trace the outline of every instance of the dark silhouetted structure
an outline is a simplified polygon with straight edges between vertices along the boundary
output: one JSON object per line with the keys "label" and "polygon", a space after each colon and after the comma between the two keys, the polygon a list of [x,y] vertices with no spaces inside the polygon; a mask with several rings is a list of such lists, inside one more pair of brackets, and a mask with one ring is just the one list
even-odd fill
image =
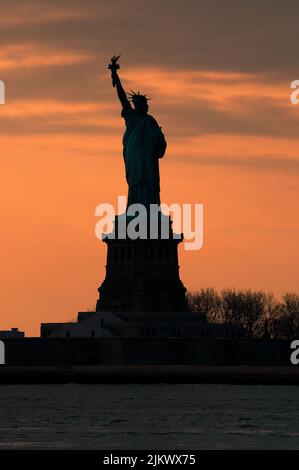
{"label": "dark silhouetted structure", "polygon": [[160,186],[159,167],[158,160],[164,156],[167,144],[163,134],[156,120],[148,114],[148,100],[146,96],[133,92],[129,94],[130,100],[123,88],[119,77],[117,71],[119,67],[117,63],[119,56],[113,56],[109,68],[111,71],[113,87],[116,86],[117,94],[122,106],[121,116],[125,119],[126,129],[123,139],[123,155],[125,163],[126,173],[126,179],[129,187],[128,194],[128,206],[135,203],[142,204],[149,209],[150,204],[156,204],[160,205]]}
{"label": "dark silhouetted structure", "polygon": [[159,239],[140,239],[132,240],[128,238],[122,239],[117,236],[117,227],[115,239],[104,238],[107,245],[106,277],[99,289],[100,296],[97,305],[97,311],[106,310],[114,312],[182,312],[187,311],[186,290],[179,276],[178,253],[178,245],[182,240],[182,236],[175,238],[172,231],[171,224],[169,224],[169,239],[163,239],[159,228]]}

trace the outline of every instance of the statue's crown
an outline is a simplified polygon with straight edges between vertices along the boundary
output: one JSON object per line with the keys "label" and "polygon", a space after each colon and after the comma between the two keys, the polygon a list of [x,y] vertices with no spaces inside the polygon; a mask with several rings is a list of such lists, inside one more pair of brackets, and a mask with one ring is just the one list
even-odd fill
{"label": "statue's crown", "polygon": [[128,93],[129,99],[130,101],[134,103],[134,102],[141,101],[146,102],[150,100],[150,98],[149,98],[145,95],[140,94],[139,91],[136,94],[133,90],[129,90],[132,92],[130,93]]}

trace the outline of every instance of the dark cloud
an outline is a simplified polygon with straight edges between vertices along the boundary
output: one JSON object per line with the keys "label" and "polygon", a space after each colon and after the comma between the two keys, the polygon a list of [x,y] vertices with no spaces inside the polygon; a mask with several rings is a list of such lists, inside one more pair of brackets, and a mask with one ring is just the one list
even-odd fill
{"label": "dark cloud", "polygon": [[257,99],[246,97],[242,98],[242,104],[237,111],[232,110],[228,104],[227,109],[222,110],[215,108],[213,102],[206,100],[202,100],[192,101],[178,105],[172,104],[168,104],[166,109],[158,109],[158,113],[162,122],[169,130],[173,136],[184,136],[189,137],[193,135],[224,134],[247,135],[271,137],[280,137],[292,139],[298,139],[298,119],[299,111],[291,114],[286,106],[279,105],[267,97],[261,97]]}
{"label": "dark cloud", "polygon": [[9,105],[9,101],[14,101],[18,99],[46,99],[61,100],[67,103],[86,101],[95,102],[101,101],[107,102],[112,95],[109,79],[109,74],[107,73],[105,86],[99,75],[98,67],[84,64],[80,64],[55,66],[42,66],[31,68],[26,68],[19,70],[9,69],[0,75],[7,85],[7,105]]}
{"label": "dark cloud", "polygon": [[197,153],[193,155],[188,154],[188,156],[177,157],[177,161],[184,163],[188,162],[193,164],[223,166],[230,166],[242,168],[251,168],[255,170],[277,171],[279,172],[283,171],[290,172],[299,172],[299,159],[284,157],[277,155],[244,155],[237,158],[233,158],[223,157],[217,154],[213,155],[199,155]]}
{"label": "dark cloud", "polygon": [[[220,134],[275,137],[297,139],[298,133],[298,118],[297,113],[290,113],[286,106],[281,106],[265,97],[261,97],[258,99],[244,98],[241,107],[234,111],[230,109],[217,109],[212,101],[200,99],[176,103],[165,103],[163,107],[156,103],[151,106],[150,111],[158,121],[169,138],[200,136],[212,134]],[[97,91],[96,97],[98,101],[92,100],[92,96],[86,96],[89,100],[82,101],[85,108],[72,111],[72,101],[65,102],[66,113],[59,111],[55,111],[55,101],[53,101],[53,108],[49,114],[46,106],[44,115],[35,115],[35,108],[39,102],[28,102],[26,112],[22,115],[0,115],[0,124],[1,134],[51,134],[55,133],[94,134],[113,134],[123,127],[123,123],[120,117],[120,107],[117,103],[112,107],[107,106],[111,97]],[[54,93],[50,96],[53,100],[62,99],[63,89],[59,95]],[[35,99],[46,98],[41,91]],[[5,107],[10,105],[9,100]],[[88,105],[92,106],[90,111]],[[74,99],[74,104],[78,103]]]}
{"label": "dark cloud", "polygon": [[[14,44],[21,42],[34,42],[72,50],[93,52],[95,56],[103,54],[109,55],[119,51],[123,53],[127,66],[134,64],[165,65],[169,68],[208,69],[246,71],[265,71],[291,75],[297,70],[296,57],[297,53],[298,21],[299,5],[297,0],[253,0],[249,1],[241,0],[184,0],[153,0],[149,2],[137,0],[112,0],[108,1],[90,0],[63,0],[59,2],[37,0],[26,2],[28,7],[23,9],[24,22],[15,24],[3,22],[0,32],[0,42]],[[13,16],[19,5],[19,1],[1,1],[2,16]],[[83,13],[81,19],[73,15],[78,11]],[[58,12],[63,12],[60,20]]]}
{"label": "dark cloud", "polygon": [[89,134],[94,134],[101,138],[101,136],[115,135],[115,129],[95,124],[89,124],[82,122],[76,122],[76,119],[61,119],[60,114],[52,117],[30,117],[30,119],[26,118],[12,118],[0,119],[0,126],[1,130],[0,135],[45,135],[58,134],[67,135],[67,134],[74,135],[84,134],[87,139]]}
{"label": "dark cloud", "polygon": [[[228,73],[250,74],[248,81],[257,87],[259,83],[278,85],[285,84],[287,102],[290,81],[297,78],[297,41],[299,4],[297,0],[250,0],[208,0],[153,0],[149,2],[137,0],[63,0],[55,2],[49,0],[20,2],[15,0],[0,3],[0,52],[8,51],[10,59],[16,62],[14,67],[0,69],[0,78],[6,82],[7,106],[16,101],[31,100],[33,104],[43,100],[61,101],[66,105],[74,103],[95,103],[108,104],[115,100],[115,91],[110,87],[107,63],[111,54],[122,52],[121,72],[137,67],[162,68],[171,80],[179,72],[210,71],[220,73],[215,83],[229,80]],[[266,96],[252,96],[250,88],[237,107],[232,99],[226,107],[220,108],[208,97],[188,97],[188,88],[175,100],[156,95],[151,103],[151,111],[159,121],[169,138],[219,134],[297,138],[298,117],[296,113],[290,113],[286,106]],[[5,117],[5,113],[0,114],[0,134],[83,134],[114,135],[121,128],[98,124],[96,112],[79,116],[54,114],[35,117],[29,110],[28,116]],[[59,55],[83,57],[82,61],[48,65],[28,60],[28,65],[23,61],[31,54],[42,57]],[[119,117],[119,109],[116,104],[115,109],[107,111],[108,118]],[[195,86],[198,78],[190,74],[188,86]],[[21,45],[23,49],[17,53],[13,48]],[[262,165],[263,159],[258,159],[257,166]],[[293,160],[285,164],[291,169]],[[136,84],[141,83],[136,75]]]}

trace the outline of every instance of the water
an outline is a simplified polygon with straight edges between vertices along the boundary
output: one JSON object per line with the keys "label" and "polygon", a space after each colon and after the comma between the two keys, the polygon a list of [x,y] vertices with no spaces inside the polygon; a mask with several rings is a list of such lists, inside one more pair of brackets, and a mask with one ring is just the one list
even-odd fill
{"label": "water", "polygon": [[0,387],[0,449],[147,449],[299,449],[299,425],[298,388],[294,386],[254,386],[186,384],[182,385],[85,385],[71,384],[67,385],[21,385]]}

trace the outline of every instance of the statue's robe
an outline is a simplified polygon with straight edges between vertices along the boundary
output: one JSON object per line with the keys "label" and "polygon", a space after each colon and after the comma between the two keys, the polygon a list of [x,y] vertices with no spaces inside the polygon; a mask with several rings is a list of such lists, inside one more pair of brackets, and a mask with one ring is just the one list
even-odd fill
{"label": "statue's robe", "polygon": [[148,208],[150,204],[156,204],[160,205],[160,188],[159,165],[158,160],[164,156],[167,144],[163,134],[156,120],[151,116],[147,114],[141,115],[132,108],[128,101],[127,104],[123,107],[121,115],[125,119],[126,129],[123,139],[123,155],[125,163],[126,175],[126,179],[129,187],[128,196],[128,206],[135,203],[142,204]]}

